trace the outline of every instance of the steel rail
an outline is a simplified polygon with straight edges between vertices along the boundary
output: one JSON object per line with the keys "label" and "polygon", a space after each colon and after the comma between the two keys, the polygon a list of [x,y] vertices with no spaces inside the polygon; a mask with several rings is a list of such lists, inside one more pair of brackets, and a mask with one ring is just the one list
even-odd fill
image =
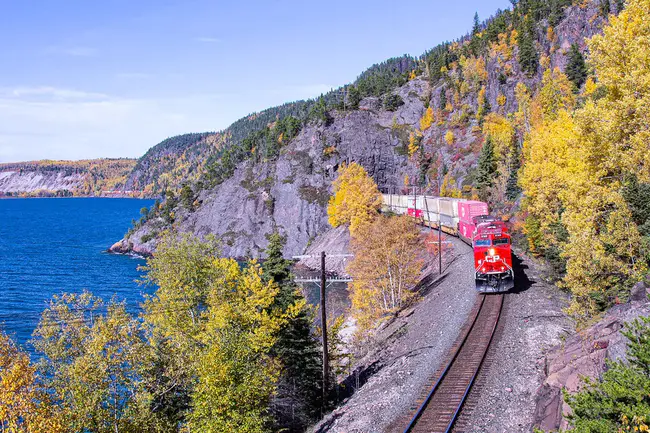
{"label": "steel rail", "polygon": [[427,410],[429,404],[452,368],[457,361],[463,361],[459,357],[469,338],[475,331],[475,326],[485,306],[487,296],[500,297],[499,304],[489,337],[481,354],[480,360],[476,368],[472,374],[468,384],[465,388],[460,400],[453,411],[452,416],[444,431],[446,433],[450,432],[458,418],[465,402],[482,366],[495,334],[500,317],[503,303],[503,295],[499,294],[495,295],[488,295],[482,294],[480,304],[477,312],[474,317],[468,330],[465,334],[450,360],[447,364],[422,403],[418,408],[407,427],[404,429],[404,433],[411,433],[420,421],[423,415]]}

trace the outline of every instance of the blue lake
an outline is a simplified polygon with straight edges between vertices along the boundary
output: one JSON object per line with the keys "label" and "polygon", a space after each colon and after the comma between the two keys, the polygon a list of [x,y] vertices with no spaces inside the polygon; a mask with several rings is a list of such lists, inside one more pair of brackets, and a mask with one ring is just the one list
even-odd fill
{"label": "blue lake", "polygon": [[0,326],[20,344],[25,346],[38,322],[41,313],[53,295],[65,292],[80,292],[85,289],[103,298],[107,301],[114,295],[127,302],[130,311],[136,312],[144,294],[153,290],[138,285],[136,281],[142,274],[136,269],[145,262],[133,257],[109,254],[105,252],[110,245],[121,238],[131,225],[131,220],[139,218],[140,208],[154,204],[151,200],[86,198],[55,199],[14,199],[0,200]]}

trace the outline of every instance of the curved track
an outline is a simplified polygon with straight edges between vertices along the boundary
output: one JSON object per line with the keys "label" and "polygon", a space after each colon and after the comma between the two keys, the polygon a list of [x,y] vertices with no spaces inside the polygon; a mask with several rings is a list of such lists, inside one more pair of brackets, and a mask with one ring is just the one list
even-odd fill
{"label": "curved track", "polygon": [[480,306],[468,330],[450,361],[444,369],[421,405],[404,431],[404,433],[419,433],[450,432],[453,427],[465,401],[482,365],[496,330],[500,315],[503,302],[503,295],[499,294],[481,295]]}

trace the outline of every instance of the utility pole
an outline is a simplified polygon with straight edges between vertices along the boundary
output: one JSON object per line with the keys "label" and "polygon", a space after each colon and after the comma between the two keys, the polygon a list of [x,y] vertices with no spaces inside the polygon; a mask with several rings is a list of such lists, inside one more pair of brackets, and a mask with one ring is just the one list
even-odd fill
{"label": "utility pole", "polygon": [[326,290],[326,280],[325,261],[326,255],[325,251],[321,251],[321,274],[320,295],[322,340],[323,354],[323,373],[322,371],[323,379],[323,406],[325,406],[327,399],[327,395],[329,387],[329,357],[328,348],[327,325],[325,288]]}
{"label": "utility pole", "polygon": [[[322,390],[322,405],[324,410],[326,404],[329,388],[329,357],[327,327],[326,300],[326,290],[327,282],[351,282],[352,278],[327,278],[325,263],[326,255],[325,251],[321,251],[320,256],[320,279],[312,278],[295,279],[295,283],[320,283],[320,309],[322,337],[322,345],[323,349],[322,362],[323,369],[322,374],[323,389]],[[329,257],[334,258],[334,257],[343,258],[352,257],[352,254],[330,254]],[[315,257],[311,255],[298,255],[292,257],[295,259],[305,259]]]}
{"label": "utility pole", "polygon": [[438,249],[439,255],[438,253],[439,259],[439,275],[443,274],[442,273],[442,253],[441,244],[442,246],[441,239],[441,228],[440,213],[437,215],[439,215],[438,220],[439,218],[438,225]]}

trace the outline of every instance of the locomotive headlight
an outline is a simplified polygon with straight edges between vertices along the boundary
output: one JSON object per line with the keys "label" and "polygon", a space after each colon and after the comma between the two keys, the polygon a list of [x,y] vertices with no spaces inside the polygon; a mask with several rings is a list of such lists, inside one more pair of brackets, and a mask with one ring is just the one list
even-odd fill
{"label": "locomotive headlight", "polygon": [[495,254],[495,250],[496,249],[492,248],[489,251],[489,255],[492,256],[496,255]]}
{"label": "locomotive headlight", "polygon": [[504,271],[505,269],[505,267],[503,266],[501,266],[501,271]]}
{"label": "locomotive headlight", "polygon": [[481,265],[482,264],[482,260],[478,260],[478,264]]}

